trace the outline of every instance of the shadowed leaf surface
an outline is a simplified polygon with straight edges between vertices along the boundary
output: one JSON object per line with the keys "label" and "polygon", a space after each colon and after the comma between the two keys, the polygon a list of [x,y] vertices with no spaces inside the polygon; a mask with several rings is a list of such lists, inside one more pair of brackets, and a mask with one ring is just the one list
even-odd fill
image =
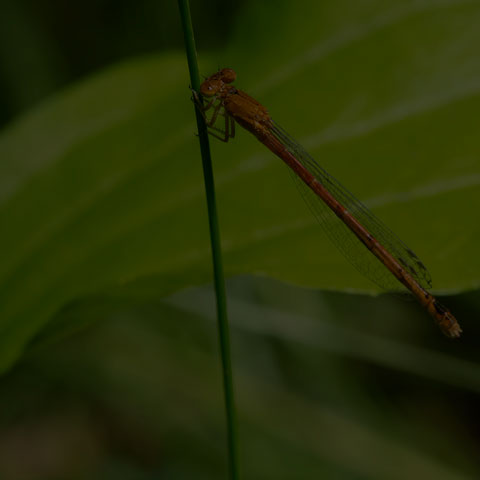
{"label": "shadowed leaf surface", "polygon": [[[479,286],[480,258],[476,244],[480,226],[470,215],[479,209],[480,160],[476,117],[480,106],[480,60],[478,56],[480,8],[477,2],[434,0],[397,2],[310,2],[299,9],[289,2],[279,2],[274,11],[258,1],[248,5],[239,17],[236,31],[229,44],[202,65],[205,75],[221,65],[237,69],[237,85],[258,98],[284,128],[299,140],[323,166],[375,211],[420,257],[432,273],[434,288],[457,291]],[[111,68],[60,93],[7,128],[0,137],[0,245],[3,256],[0,269],[0,363],[5,369],[17,358],[27,343],[64,307],[84,298],[107,298],[110,306],[164,295],[186,287],[211,281],[211,267],[201,170],[184,58],[180,53],[134,60]],[[359,275],[330,244],[303,203],[280,162],[244,131],[228,145],[213,143],[218,202],[227,276],[251,272],[302,285],[339,290],[375,290],[375,286]]]}

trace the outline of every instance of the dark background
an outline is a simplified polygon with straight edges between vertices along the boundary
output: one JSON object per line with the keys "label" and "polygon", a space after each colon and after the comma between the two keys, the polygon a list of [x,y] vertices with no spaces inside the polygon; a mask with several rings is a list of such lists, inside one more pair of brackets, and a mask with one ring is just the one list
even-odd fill
{"label": "dark background", "polygon": [[[57,90],[105,66],[134,56],[171,49],[183,49],[183,36],[179,22],[176,1],[145,1],[131,2],[124,0],[117,1],[93,0],[82,2],[6,0],[2,2],[2,14],[0,20],[0,123],[4,124]],[[198,49],[210,49],[226,41],[241,0],[225,0],[227,1],[193,2],[191,8],[198,34]]]}
{"label": "dark background", "polygon": [[[466,334],[457,343],[444,339],[427,316],[414,302],[392,295],[369,296],[356,291],[316,290],[283,283],[265,275],[234,275],[227,282],[240,436],[241,479],[270,479],[453,479],[480,478],[480,442],[479,291],[460,286],[457,293],[441,298],[460,320]],[[199,286],[192,278],[193,288],[180,289],[162,299],[136,291],[130,297],[93,295],[63,305],[42,332],[29,341],[24,354],[0,381],[0,477],[5,480],[98,479],[227,479],[223,404],[212,289],[210,285]],[[77,2],[3,0],[0,19],[0,124],[7,129],[25,114],[103,68],[131,58],[184,49],[176,1],[96,1]],[[191,2],[199,52],[214,53],[230,41],[235,20],[246,1]],[[476,223],[479,216],[464,209],[458,214]],[[300,88],[278,96],[293,98],[304,89]],[[268,43],[270,24],[262,25]],[[223,215],[224,224],[234,223],[231,216]],[[368,57],[358,60],[369,71]],[[378,84],[379,98],[384,86]]]}

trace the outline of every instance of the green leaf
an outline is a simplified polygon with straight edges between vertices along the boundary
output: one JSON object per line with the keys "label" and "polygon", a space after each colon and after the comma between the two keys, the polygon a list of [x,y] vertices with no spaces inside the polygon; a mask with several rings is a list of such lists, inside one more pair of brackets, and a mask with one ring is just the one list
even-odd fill
{"label": "green leaf", "polygon": [[[480,208],[477,117],[480,105],[480,60],[478,56],[480,8],[477,2],[419,1],[391,2],[305,2],[300,10],[293,2],[276,2],[275,9],[261,2],[251,2],[240,16],[231,42],[201,67],[206,75],[220,65],[234,67],[238,74],[237,85],[262,101],[276,120],[297,138],[328,170],[376,212],[422,259],[431,271],[436,288],[459,291],[480,285],[480,260],[476,244],[480,227],[470,214]],[[2,261],[0,265],[0,367],[7,368],[56,313],[76,300],[92,296],[119,300],[157,297],[211,279],[210,255],[200,162],[184,57],[177,53],[134,60],[111,68],[63,92],[9,126],[0,137],[0,209]],[[329,242],[302,201],[281,163],[247,132],[242,132],[230,143],[212,142],[226,275],[256,273],[303,285],[339,290],[358,289],[374,291],[375,287],[357,273]]]}

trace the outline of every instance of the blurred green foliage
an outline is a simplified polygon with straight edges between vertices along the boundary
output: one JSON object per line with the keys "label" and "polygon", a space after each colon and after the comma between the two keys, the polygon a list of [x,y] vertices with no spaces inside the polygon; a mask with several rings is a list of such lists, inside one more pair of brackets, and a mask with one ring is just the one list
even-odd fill
{"label": "blurred green foliage", "polygon": [[[368,205],[421,256],[431,271],[436,289],[455,294],[445,301],[457,315],[466,333],[459,343],[446,342],[417,305],[389,298],[362,297],[359,291],[375,291],[326,240],[279,162],[244,131],[229,145],[212,142],[226,268],[230,293],[244,478],[330,478],[334,479],[473,478],[478,477],[478,340],[479,292],[480,278],[479,225],[472,213],[479,210],[480,144],[476,126],[480,100],[479,3],[470,1],[416,0],[341,2],[271,2],[223,3],[193,6],[202,71],[207,74],[224,65],[237,69],[239,87],[261,99],[277,121],[302,142],[322,164]],[[78,15],[62,6],[37,16],[38,4],[9,3],[2,40],[3,76],[11,112],[21,111],[56,87],[105,63],[136,55],[60,90],[7,125],[0,135],[0,249],[0,363],[4,371],[21,361],[2,381],[0,444],[8,448],[0,459],[1,478],[224,478],[225,458],[221,385],[209,288],[211,268],[200,162],[176,10],[167,2],[120,3],[92,2]],[[59,30],[50,25],[56,17],[65,21]],[[71,40],[57,46],[60,30]],[[79,53],[64,62],[73,45]],[[162,44],[163,52],[145,55]],[[39,59],[33,47],[45,52]],[[45,468],[34,468],[42,458]]]}
{"label": "blurred green foliage", "polygon": [[[475,431],[480,380],[477,342],[471,338],[454,344],[433,333],[423,313],[410,303],[386,297],[377,298],[296,288],[266,279],[238,277],[228,283],[239,421],[242,477],[252,479],[394,479],[417,478],[454,479],[475,478],[480,470],[477,453],[479,444]],[[213,293],[208,286],[180,292],[160,301],[152,301],[105,316],[93,327],[66,340],[38,347],[1,383],[0,408],[2,415],[0,470],[4,478],[113,478],[219,479],[226,478],[226,454],[220,368],[218,360]],[[97,313],[99,304],[91,300],[61,313],[72,322]],[[32,464],[40,466],[34,474],[28,471]],[[17,461],[19,455],[28,456],[29,462]],[[463,303],[477,299],[464,294]],[[467,312],[454,302],[460,316]],[[34,440],[44,443],[40,450]],[[13,470],[18,476],[7,476]]]}
{"label": "blurred green foliage", "polygon": [[[0,126],[58,89],[105,66],[133,56],[161,51],[182,50],[183,39],[175,1],[140,0],[135,2],[124,0],[89,0],[81,2],[66,2],[59,0],[3,0],[0,20]],[[240,0],[209,0],[207,9],[203,2],[192,2],[191,8],[196,21],[196,27],[200,34],[197,40],[200,48],[207,49],[224,42],[229,36],[236,13],[241,4]]]}

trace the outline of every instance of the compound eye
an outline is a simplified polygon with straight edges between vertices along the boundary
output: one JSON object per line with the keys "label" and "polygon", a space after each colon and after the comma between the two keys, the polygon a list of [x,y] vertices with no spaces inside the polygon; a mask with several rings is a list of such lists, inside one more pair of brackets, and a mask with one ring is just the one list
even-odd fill
{"label": "compound eye", "polygon": [[229,68],[225,68],[221,70],[222,78],[222,80],[226,83],[231,83],[235,81],[237,76],[235,71],[233,69]]}
{"label": "compound eye", "polygon": [[200,93],[201,91],[202,96],[208,97],[212,97],[213,96],[217,93],[219,89],[219,85],[215,82],[213,82],[208,80],[204,82],[203,82],[200,88]]}

